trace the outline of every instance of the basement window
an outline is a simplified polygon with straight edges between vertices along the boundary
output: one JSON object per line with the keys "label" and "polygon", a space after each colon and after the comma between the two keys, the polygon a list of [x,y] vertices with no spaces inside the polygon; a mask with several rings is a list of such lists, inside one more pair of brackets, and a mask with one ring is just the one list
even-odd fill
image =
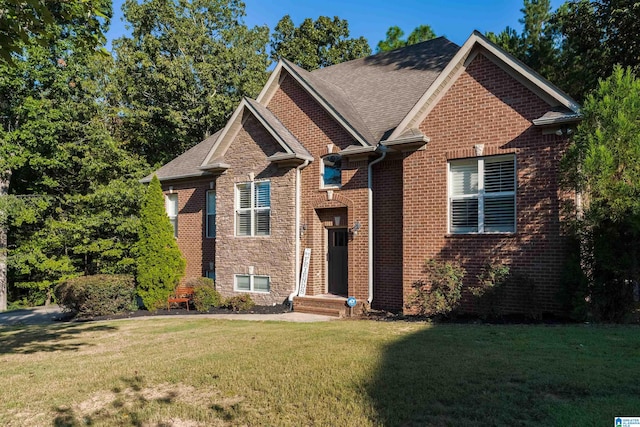
{"label": "basement window", "polygon": [[249,275],[235,275],[235,285],[234,290],[237,291],[252,292],[269,293],[270,289],[270,280],[269,276]]}

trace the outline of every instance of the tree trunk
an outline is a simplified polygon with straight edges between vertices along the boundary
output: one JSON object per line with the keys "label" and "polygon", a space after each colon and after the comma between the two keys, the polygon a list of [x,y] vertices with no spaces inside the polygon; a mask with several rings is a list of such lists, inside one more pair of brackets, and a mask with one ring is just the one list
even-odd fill
{"label": "tree trunk", "polygon": [[11,174],[10,171],[6,171],[4,174],[0,174],[0,311],[7,311],[7,290],[8,285],[7,270],[7,235],[8,231],[7,214],[6,210],[8,206],[4,202],[8,196],[9,183]]}

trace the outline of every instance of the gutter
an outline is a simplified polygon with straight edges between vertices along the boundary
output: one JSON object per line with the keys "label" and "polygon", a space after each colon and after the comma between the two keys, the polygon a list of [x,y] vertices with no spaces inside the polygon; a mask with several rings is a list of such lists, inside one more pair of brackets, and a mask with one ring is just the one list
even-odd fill
{"label": "gutter", "polygon": [[296,262],[295,269],[295,291],[289,295],[288,300],[292,310],[293,308],[293,298],[299,293],[300,287],[300,250],[301,244],[300,240],[301,204],[301,170],[309,164],[310,160],[306,160],[296,168],[295,203],[295,231],[294,229],[295,237],[295,258]]}
{"label": "gutter", "polygon": [[388,148],[381,144],[378,147],[382,154],[379,158],[369,163],[368,168],[368,220],[369,224],[368,237],[368,297],[367,301],[369,305],[372,303],[374,294],[373,283],[373,210],[372,167],[376,164],[380,162],[386,157],[387,149]]}

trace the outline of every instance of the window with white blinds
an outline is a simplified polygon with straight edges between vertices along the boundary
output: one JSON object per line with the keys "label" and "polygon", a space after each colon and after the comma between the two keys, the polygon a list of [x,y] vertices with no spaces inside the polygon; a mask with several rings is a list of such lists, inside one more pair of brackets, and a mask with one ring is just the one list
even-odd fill
{"label": "window with white blinds", "polygon": [[270,181],[256,182],[242,183],[236,185],[236,235],[241,236],[265,236],[270,235]]}
{"label": "window with white blinds", "polygon": [[516,168],[515,155],[458,160],[449,162],[449,229],[451,233],[473,233],[516,232]]}

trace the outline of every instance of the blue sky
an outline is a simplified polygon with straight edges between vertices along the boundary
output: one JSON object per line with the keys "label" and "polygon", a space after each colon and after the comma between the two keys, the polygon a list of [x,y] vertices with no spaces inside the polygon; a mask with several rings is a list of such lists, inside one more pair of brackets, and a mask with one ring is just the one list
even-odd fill
{"label": "blue sky", "polygon": [[[348,21],[352,37],[364,35],[374,51],[378,41],[385,38],[386,29],[396,24],[408,34],[417,26],[423,24],[429,24],[438,36],[443,35],[461,46],[474,29],[484,33],[488,31],[501,32],[507,25],[520,30],[521,26],[518,21],[522,15],[520,11],[523,3],[521,0],[483,0],[466,1],[444,0],[317,0],[245,0],[246,12],[245,22],[250,26],[266,24],[271,30],[284,15],[289,14],[297,26],[307,17],[315,19],[322,15],[339,17]],[[114,15],[110,30],[107,34],[109,50],[111,41],[126,33],[121,10],[122,0],[114,0]],[[563,0],[551,0],[552,7],[556,8],[563,3]]]}

